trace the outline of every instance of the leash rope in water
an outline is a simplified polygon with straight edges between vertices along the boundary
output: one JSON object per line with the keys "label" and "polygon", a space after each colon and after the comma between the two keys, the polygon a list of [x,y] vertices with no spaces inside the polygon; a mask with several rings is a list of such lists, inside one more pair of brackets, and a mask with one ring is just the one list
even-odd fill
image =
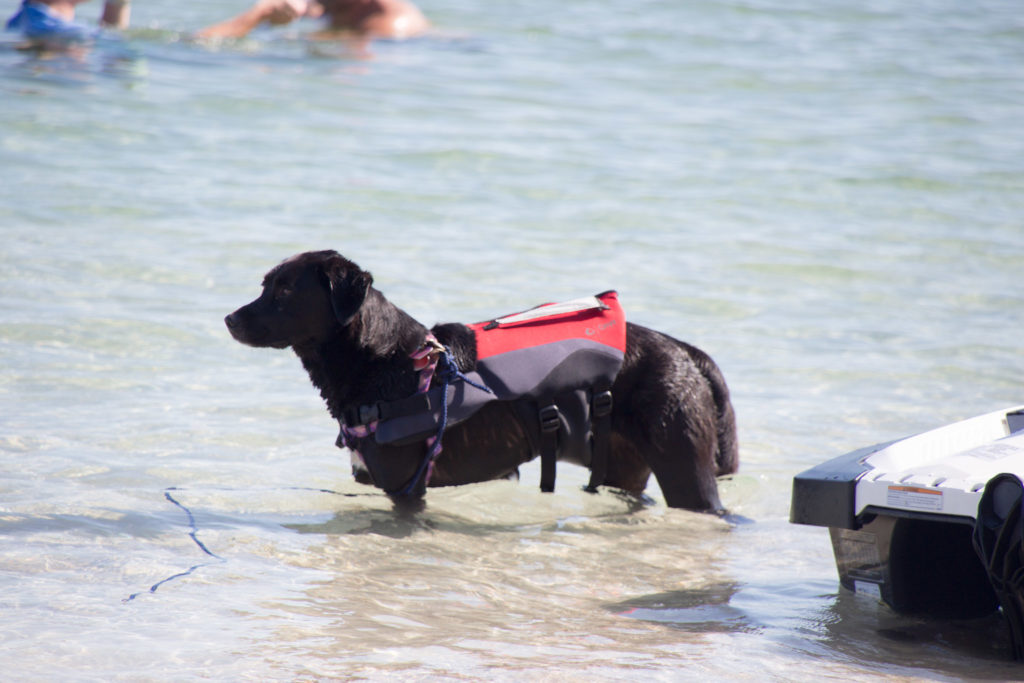
{"label": "leash rope in water", "polygon": [[[174,580],[188,576],[201,568],[227,562],[227,559],[213,552],[198,537],[199,529],[192,511],[182,503],[172,496],[170,492],[188,490],[178,487],[169,487],[163,491],[166,500],[185,512],[190,529],[188,535],[200,550],[215,561],[204,562],[193,565],[186,570],[169,576],[154,584],[147,590],[134,593],[121,601],[125,603],[131,602],[144,593],[155,593],[161,586]],[[378,494],[366,494],[342,493],[326,489],[307,487],[279,487],[273,490],[293,490],[310,491],[348,497],[374,496]],[[215,490],[226,491],[239,491],[244,489],[223,488]]]}
{"label": "leash rope in water", "polygon": [[[164,490],[165,499],[185,512],[190,527],[189,536],[202,552],[221,563],[226,562],[226,559],[212,552],[198,537],[199,530],[191,510],[173,497],[170,492],[181,490],[176,487],[170,487]],[[142,591],[129,595],[123,602],[127,603],[132,601],[144,592],[154,593],[163,585],[176,579],[185,577],[190,575],[200,568],[214,564],[214,562],[205,562],[191,566],[186,570],[170,576],[154,584],[146,591]]]}

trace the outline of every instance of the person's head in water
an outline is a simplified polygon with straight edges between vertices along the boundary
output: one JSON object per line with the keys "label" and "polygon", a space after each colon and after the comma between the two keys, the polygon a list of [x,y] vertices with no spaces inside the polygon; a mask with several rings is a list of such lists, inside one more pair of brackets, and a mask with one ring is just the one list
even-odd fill
{"label": "person's head in water", "polygon": [[197,36],[207,38],[242,38],[261,24],[282,25],[301,17],[322,17],[328,21],[328,30],[345,32],[363,37],[400,39],[422,34],[429,28],[429,23],[419,10],[407,0],[258,0],[253,6],[237,16],[199,31]]}

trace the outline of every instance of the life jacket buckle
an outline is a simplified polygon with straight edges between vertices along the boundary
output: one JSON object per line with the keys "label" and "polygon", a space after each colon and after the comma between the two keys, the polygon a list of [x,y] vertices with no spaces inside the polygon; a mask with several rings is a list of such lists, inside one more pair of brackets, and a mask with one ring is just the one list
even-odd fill
{"label": "life jacket buckle", "polygon": [[542,407],[538,412],[540,423],[540,429],[543,434],[548,434],[559,431],[560,425],[560,415],[556,405],[553,404]]}
{"label": "life jacket buckle", "polygon": [[381,415],[380,405],[377,403],[372,404],[359,405],[359,424],[370,424],[370,423],[380,419]]}
{"label": "life jacket buckle", "polygon": [[611,414],[613,406],[613,398],[610,389],[593,395],[592,402],[592,416],[596,418],[601,418],[606,417]]}

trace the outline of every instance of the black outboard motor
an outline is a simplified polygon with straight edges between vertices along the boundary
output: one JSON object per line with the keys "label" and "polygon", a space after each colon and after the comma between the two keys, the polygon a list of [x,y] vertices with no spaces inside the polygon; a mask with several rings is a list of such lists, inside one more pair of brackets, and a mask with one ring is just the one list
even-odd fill
{"label": "black outboard motor", "polygon": [[1010,629],[1013,656],[1015,660],[1024,660],[1024,520],[1022,516],[1022,497],[1024,493],[1024,485],[1016,475],[1003,473],[992,478],[986,485],[979,507],[973,534],[974,548],[986,570]]}

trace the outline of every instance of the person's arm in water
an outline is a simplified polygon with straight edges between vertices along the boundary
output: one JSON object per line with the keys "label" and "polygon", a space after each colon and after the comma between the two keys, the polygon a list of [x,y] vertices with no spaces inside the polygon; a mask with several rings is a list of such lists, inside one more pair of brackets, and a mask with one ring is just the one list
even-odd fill
{"label": "person's arm in water", "polygon": [[251,8],[233,18],[205,28],[197,32],[197,36],[203,38],[239,38],[245,36],[261,24],[266,22],[272,25],[281,25],[286,24],[306,14],[308,10],[307,0],[259,0]]}
{"label": "person's arm in water", "polygon": [[131,11],[130,0],[107,0],[104,5],[103,11],[100,20],[102,26],[120,29],[127,28],[129,24]]}

